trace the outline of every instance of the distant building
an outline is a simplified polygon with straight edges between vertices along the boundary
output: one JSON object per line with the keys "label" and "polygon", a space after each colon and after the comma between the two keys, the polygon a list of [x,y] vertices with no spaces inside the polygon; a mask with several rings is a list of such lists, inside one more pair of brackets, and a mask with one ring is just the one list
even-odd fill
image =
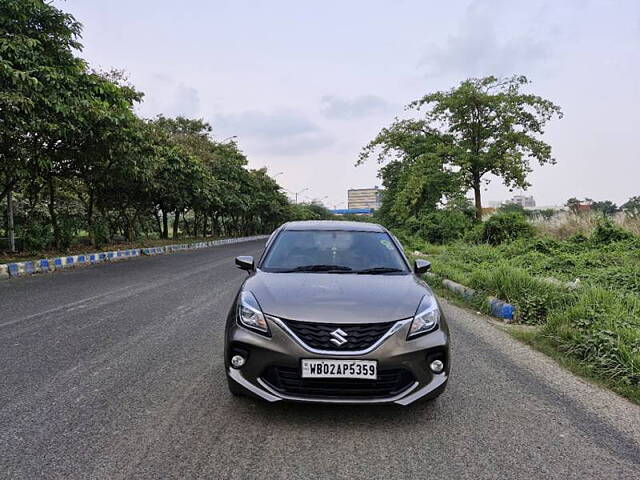
{"label": "distant building", "polygon": [[535,208],[536,204],[533,196],[516,195],[511,198],[504,203],[511,204],[516,204],[521,206],[524,208]]}
{"label": "distant building", "polygon": [[377,187],[372,188],[362,189],[348,189],[348,210],[355,209],[370,209],[374,210],[380,208],[381,202],[381,190]]}

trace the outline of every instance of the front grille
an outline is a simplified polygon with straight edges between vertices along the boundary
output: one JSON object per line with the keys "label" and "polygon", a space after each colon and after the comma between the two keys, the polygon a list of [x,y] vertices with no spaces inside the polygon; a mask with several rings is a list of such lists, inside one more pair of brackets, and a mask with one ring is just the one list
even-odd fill
{"label": "front grille", "polygon": [[[378,341],[396,322],[377,323],[369,324],[333,324],[304,322],[289,320],[283,320],[288,327],[308,346],[315,349],[324,350],[351,351],[363,350],[368,348]],[[331,333],[339,329],[346,333],[345,338],[346,342],[341,345],[337,345],[330,341],[334,338]]]}
{"label": "front grille", "polygon": [[415,380],[410,371],[403,369],[390,369],[378,371],[378,379],[374,380],[364,379],[302,378],[298,368],[278,366],[273,366],[266,369],[260,377],[277,391],[281,393],[299,397],[368,399],[392,397],[400,393],[410,386]]}

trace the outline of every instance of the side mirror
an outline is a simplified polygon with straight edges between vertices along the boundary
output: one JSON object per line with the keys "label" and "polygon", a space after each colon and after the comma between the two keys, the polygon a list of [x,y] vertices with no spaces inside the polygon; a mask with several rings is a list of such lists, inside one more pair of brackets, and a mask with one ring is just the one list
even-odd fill
{"label": "side mirror", "polygon": [[245,270],[249,272],[253,271],[255,269],[254,260],[252,256],[239,256],[235,258],[235,264],[236,264],[238,268]]}
{"label": "side mirror", "polygon": [[416,259],[414,262],[414,273],[418,275],[422,274],[426,272],[430,269],[431,265],[431,263],[425,260],[420,259]]}

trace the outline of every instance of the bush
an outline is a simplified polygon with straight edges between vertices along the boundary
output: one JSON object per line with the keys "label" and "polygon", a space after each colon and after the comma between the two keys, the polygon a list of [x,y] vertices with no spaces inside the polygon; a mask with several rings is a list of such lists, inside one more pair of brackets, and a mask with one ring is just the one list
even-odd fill
{"label": "bush", "polygon": [[492,216],[482,224],[481,236],[481,240],[492,245],[497,245],[520,238],[532,237],[534,233],[533,227],[527,221],[525,217],[517,213],[499,213]]}
{"label": "bush", "polygon": [[49,226],[44,223],[33,223],[29,222],[24,230],[18,232],[18,236],[22,236],[22,242],[21,249],[32,252],[43,250],[51,244],[52,238],[51,232]]}
{"label": "bush", "polygon": [[593,243],[600,244],[605,244],[632,239],[634,236],[633,234],[616,226],[612,222],[605,220],[598,223],[590,238]]}
{"label": "bush", "polygon": [[418,234],[431,243],[442,244],[447,243],[461,239],[465,233],[472,227],[473,223],[472,219],[464,212],[459,210],[447,209],[445,210],[436,210],[425,215],[418,221]]}

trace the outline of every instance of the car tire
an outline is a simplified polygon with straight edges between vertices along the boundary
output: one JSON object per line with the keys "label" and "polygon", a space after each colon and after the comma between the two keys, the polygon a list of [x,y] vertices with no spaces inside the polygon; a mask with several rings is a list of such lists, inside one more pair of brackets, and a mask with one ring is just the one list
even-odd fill
{"label": "car tire", "polygon": [[243,396],[244,394],[244,389],[238,383],[227,376],[227,382],[229,391],[233,396],[238,397]]}

